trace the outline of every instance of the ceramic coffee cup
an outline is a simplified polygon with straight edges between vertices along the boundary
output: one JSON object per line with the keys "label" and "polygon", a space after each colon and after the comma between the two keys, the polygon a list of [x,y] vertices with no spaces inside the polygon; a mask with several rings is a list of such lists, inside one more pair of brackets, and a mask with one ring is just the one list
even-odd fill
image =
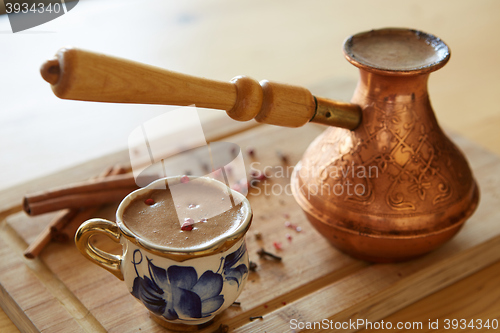
{"label": "ceramic coffee cup", "polygon": [[[210,178],[200,177],[196,179],[209,182],[232,194],[235,200],[242,203],[243,219],[241,224],[231,232],[210,243],[187,250],[154,244],[132,232],[127,226],[127,221],[123,220],[124,211],[134,198],[160,186],[165,180],[176,181],[176,177],[157,180],[146,187],[133,192],[123,199],[116,212],[116,223],[103,219],[91,219],[82,224],[76,233],[75,242],[81,253],[94,263],[106,269],[125,282],[131,294],[149,310],[153,319],[168,328],[179,324],[198,325],[207,323],[234,302],[241,292],[248,276],[249,261],[244,237],[252,221],[252,212],[248,200],[241,194],[231,190],[224,184]],[[95,247],[89,240],[94,234],[104,234],[116,242],[122,244],[123,251],[121,255],[110,254]]]}

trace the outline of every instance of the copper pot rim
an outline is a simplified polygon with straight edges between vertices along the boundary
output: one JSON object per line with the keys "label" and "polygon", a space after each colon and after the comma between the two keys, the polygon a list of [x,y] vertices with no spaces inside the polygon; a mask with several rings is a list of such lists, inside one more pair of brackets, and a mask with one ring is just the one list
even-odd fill
{"label": "copper pot rim", "polygon": [[479,189],[475,180],[473,182],[473,191],[471,203],[467,210],[461,216],[458,221],[446,227],[432,231],[426,230],[412,230],[413,234],[410,235],[406,234],[392,234],[387,232],[377,233],[366,233],[344,227],[337,224],[329,223],[325,222],[326,218],[319,215],[323,215],[307,200],[305,198],[300,191],[297,191],[296,186],[298,186],[298,177],[292,174],[291,184],[292,192],[297,202],[303,211],[314,218],[321,223],[329,227],[357,236],[381,239],[403,240],[408,239],[426,238],[441,234],[462,226],[474,212],[477,208],[479,204]]}
{"label": "copper pot rim", "polygon": [[[346,38],[343,44],[343,53],[345,57],[350,63],[359,68],[376,74],[395,76],[402,76],[426,74],[437,70],[441,68],[449,61],[451,54],[450,50],[446,43],[439,38],[433,35],[419,30],[407,28],[396,28],[384,28],[361,32],[350,36]],[[393,69],[365,62],[357,59],[352,49],[352,46],[356,40],[376,35],[386,35],[388,34],[404,34],[411,37],[419,39],[423,38],[429,46],[434,48],[437,54],[439,52],[441,56],[437,61],[427,64],[426,65],[404,70]]]}

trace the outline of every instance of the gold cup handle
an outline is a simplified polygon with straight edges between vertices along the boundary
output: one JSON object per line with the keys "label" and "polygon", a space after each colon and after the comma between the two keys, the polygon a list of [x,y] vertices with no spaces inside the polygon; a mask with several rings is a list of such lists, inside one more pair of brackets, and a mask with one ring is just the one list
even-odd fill
{"label": "gold cup handle", "polygon": [[119,243],[120,237],[119,229],[116,223],[103,219],[95,218],[87,221],[80,226],[75,236],[75,242],[79,251],[88,259],[112,273],[121,280],[124,279],[121,270],[122,255],[116,255],[105,252],[93,246],[89,241],[92,236],[96,234],[104,234],[116,243]]}

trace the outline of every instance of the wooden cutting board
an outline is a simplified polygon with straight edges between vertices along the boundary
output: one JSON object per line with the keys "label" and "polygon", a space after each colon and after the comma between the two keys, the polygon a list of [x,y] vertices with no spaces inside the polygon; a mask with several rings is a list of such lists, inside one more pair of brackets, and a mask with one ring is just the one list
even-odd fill
{"label": "wooden cutting board", "polygon": [[[250,273],[248,281],[239,299],[241,306],[227,308],[204,332],[216,332],[222,323],[237,332],[290,332],[290,320],[310,322],[326,319],[336,322],[364,319],[374,322],[500,259],[500,229],[497,222],[500,216],[500,158],[457,136],[452,137],[467,155],[481,190],[481,202],[477,211],[455,238],[440,249],[417,260],[399,264],[371,264],[351,258],[335,249],[311,227],[286,186],[289,182],[289,174],[282,177],[276,173],[283,164],[276,153],[277,149],[289,156],[290,168],[298,161],[310,142],[322,131],[322,127],[309,125],[299,129],[288,129],[262,125],[224,139],[238,144],[244,149],[252,145],[256,151],[255,159],[246,158],[247,170],[267,167],[272,177],[260,186],[261,192],[268,191],[271,195],[258,194],[255,190],[248,196],[254,211],[254,220],[247,237],[250,259],[258,264],[257,271]],[[123,283],[106,271],[91,263],[81,256],[73,244],[50,244],[38,260],[25,260],[21,253],[51,219],[49,214],[31,218],[6,207],[0,231],[0,302],[4,310],[21,330],[32,332],[166,332],[151,320],[145,308],[130,295]],[[280,263],[259,258],[255,252],[262,247],[279,254],[284,260]],[[83,173],[78,168],[66,172],[64,177],[91,177],[97,172],[87,163]],[[119,251],[115,244],[103,238],[97,238],[96,245],[104,250]],[[104,158],[108,164],[126,161],[125,153]],[[109,206],[99,212],[98,216],[113,219],[115,207]],[[285,227],[285,220],[301,227],[303,231],[299,232]],[[283,249],[279,251],[273,248],[273,242],[281,242]],[[255,232],[262,233],[262,241],[255,238]],[[250,316],[264,316],[251,322]],[[93,165],[99,165],[104,161],[94,161]],[[289,192],[279,192],[282,187]]]}

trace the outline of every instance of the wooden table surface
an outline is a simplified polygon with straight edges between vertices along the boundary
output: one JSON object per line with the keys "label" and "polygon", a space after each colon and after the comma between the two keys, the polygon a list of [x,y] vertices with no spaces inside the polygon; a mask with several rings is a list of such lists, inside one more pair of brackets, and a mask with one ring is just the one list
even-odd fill
{"label": "wooden table surface", "polygon": [[[317,95],[348,100],[357,81],[358,71],[343,59],[341,48],[344,38],[350,34],[374,28],[399,26],[419,29],[440,36],[450,47],[453,53],[449,64],[431,76],[429,85],[432,102],[441,126],[459,133],[500,155],[500,114],[497,100],[500,89],[500,65],[498,61],[500,22],[500,1],[411,1],[401,2],[379,1],[338,2],[328,1],[238,1],[220,0],[208,2],[201,1],[147,0],[141,2],[126,0],[84,0],[74,10],[53,21],[22,33],[12,34],[6,16],[0,17],[0,154],[0,189],[5,189],[126,147],[128,133],[144,121],[167,111],[170,107],[89,103],[57,100],[38,74],[38,66],[62,46],[71,45],[120,56],[190,74],[228,81],[234,76],[244,74],[259,79],[266,79],[304,85]],[[497,263],[386,318],[392,322],[450,318],[461,319],[500,318],[500,263]],[[0,333],[18,330],[0,309]],[[205,111],[201,118],[227,117],[218,111]]]}

